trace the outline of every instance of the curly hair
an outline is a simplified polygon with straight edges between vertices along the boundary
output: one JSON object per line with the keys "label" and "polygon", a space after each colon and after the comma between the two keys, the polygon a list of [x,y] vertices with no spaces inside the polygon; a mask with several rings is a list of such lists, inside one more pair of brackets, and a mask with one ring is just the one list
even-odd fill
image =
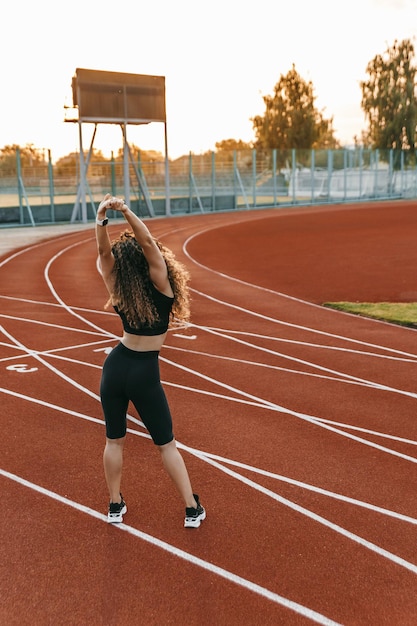
{"label": "curly hair", "polygon": [[[151,325],[160,319],[152,299],[151,282],[148,263],[143,252],[132,231],[126,229],[119,237],[111,242],[112,251],[115,261],[113,272],[115,279],[112,301],[125,315],[130,325],[136,327],[142,324]],[[184,265],[176,259],[174,253],[155,238],[153,239],[160,250],[167,266],[168,277],[174,296],[174,300],[170,318],[170,325],[174,322],[184,322],[189,320],[190,314],[190,299],[188,287],[190,276],[188,271]]]}

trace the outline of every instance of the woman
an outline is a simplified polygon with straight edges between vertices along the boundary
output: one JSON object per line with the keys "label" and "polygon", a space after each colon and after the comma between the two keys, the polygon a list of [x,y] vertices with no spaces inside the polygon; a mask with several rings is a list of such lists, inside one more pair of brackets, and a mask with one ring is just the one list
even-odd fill
{"label": "woman", "polygon": [[[154,239],[146,226],[127,206],[124,201],[107,194],[98,207],[96,222],[96,236],[99,258],[99,267],[110,297],[109,302],[121,318],[124,330],[122,340],[105,359],[100,386],[101,401],[106,424],[106,442],[103,457],[104,471],[110,497],[108,522],[122,522],[127,509],[120,490],[123,459],[123,450],[126,434],[126,416],[129,400],[133,403],[161,454],[163,464],[183,499],[186,509],[184,527],[198,527],[207,514],[193,491],[184,461],[176,446],[169,407],[160,381],[159,368],[159,352],[165,340],[170,319],[175,315],[179,319],[185,319],[189,316],[187,283],[188,275],[185,269],[168,249]],[[120,211],[130,227],[118,239],[111,241],[106,227],[108,222],[105,214],[108,209]]]}

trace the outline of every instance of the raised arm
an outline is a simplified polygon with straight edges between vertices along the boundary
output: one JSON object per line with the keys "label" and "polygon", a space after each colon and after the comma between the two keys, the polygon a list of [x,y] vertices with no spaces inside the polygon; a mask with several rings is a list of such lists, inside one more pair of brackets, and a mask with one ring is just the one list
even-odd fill
{"label": "raised arm", "polygon": [[113,286],[112,275],[112,271],[114,264],[114,259],[111,248],[111,244],[107,227],[106,209],[110,209],[113,197],[108,193],[99,205],[96,217],[96,239],[99,258],[98,259],[99,269],[102,275],[103,279],[110,294],[112,293]]}
{"label": "raised arm", "polygon": [[[173,293],[168,278],[168,274],[165,261],[152,235],[147,227],[128,207],[122,199],[116,198],[107,194],[102,203],[100,203],[97,215],[98,220],[105,218],[105,210],[110,209],[120,211],[131,228],[137,241],[142,248],[144,254],[149,266],[150,277],[153,283],[158,290],[172,297]],[[103,278],[108,286],[107,280],[111,282],[111,273],[114,263],[109,236],[105,228],[96,224],[97,241],[103,275]]]}

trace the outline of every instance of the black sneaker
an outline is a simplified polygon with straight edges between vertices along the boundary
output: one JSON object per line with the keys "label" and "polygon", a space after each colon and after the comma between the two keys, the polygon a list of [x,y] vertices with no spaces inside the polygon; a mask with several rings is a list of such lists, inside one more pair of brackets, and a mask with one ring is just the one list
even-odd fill
{"label": "black sneaker", "polygon": [[186,507],[186,512],[185,516],[184,527],[188,528],[192,527],[194,528],[198,528],[203,520],[206,518],[206,512],[202,505],[200,504],[199,499],[199,495],[193,494],[195,500],[197,504],[197,508],[191,507]]}
{"label": "black sneaker", "polygon": [[119,523],[123,522],[123,516],[127,511],[127,507],[124,501],[122,494],[120,494],[121,498],[121,503],[115,503],[109,502],[108,519],[108,523]]}

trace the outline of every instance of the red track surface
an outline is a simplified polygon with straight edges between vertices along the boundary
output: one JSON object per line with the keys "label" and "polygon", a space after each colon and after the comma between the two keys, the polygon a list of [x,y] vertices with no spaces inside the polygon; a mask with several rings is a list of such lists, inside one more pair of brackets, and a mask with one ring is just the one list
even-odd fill
{"label": "red track surface", "polygon": [[403,203],[199,215],[151,221],[151,229],[190,267],[193,292],[192,327],[171,333],[161,353],[162,376],[174,416],[175,431],[195,487],[207,509],[207,519],[198,530],[183,529],[183,506],[161,466],[159,455],[132,411],[126,451],[123,490],[129,508],[124,523],[117,527],[106,523],[107,494],[102,471],[104,431],[98,393],[100,370],[107,350],[115,344],[121,328],[115,315],[102,311],[107,294],[96,271],[93,228],[29,246],[0,260],[2,337],[0,346],[2,402],[1,473],[1,588],[0,623],[10,625],[258,625],[344,624],[349,625],[414,625],[417,621],[417,421],[416,417],[417,331],[323,309],[319,303],[337,300],[417,300],[416,207]]}

